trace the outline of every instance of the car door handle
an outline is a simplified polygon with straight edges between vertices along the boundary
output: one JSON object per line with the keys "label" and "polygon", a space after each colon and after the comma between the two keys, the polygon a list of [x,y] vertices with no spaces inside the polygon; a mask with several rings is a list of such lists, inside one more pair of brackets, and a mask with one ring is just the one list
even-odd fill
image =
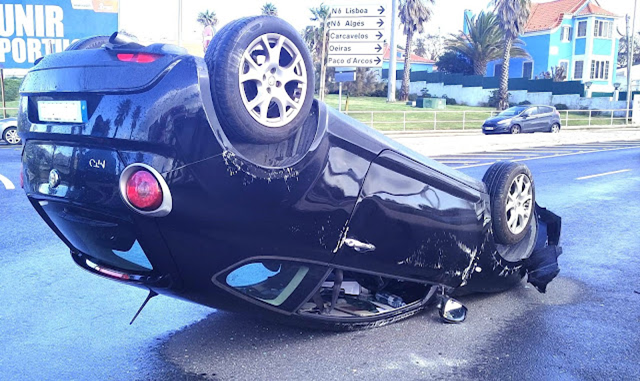
{"label": "car door handle", "polygon": [[360,253],[363,253],[375,251],[376,247],[372,244],[366,243],[361,242],[355,239],[350,238],[346,238],[348,239],[345,239],[344,244],[349,247]]}

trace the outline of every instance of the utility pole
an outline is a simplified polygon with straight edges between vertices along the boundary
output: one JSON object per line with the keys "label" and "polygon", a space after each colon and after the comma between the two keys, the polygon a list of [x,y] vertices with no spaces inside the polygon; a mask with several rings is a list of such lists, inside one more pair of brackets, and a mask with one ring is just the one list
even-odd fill
{"label": "utility pole", "polygon": [[632,71],[634,55],[635,39],[635,31],[638,0],[634,0],[634,8],[633,21],[631,25],[632,32],[629,34],[630,25],[629,21],[630,17],[627,14],[627,48],[628,52],[627,65],[627,105],[626,120],[628,123],[630,111],[632,107],[633,102],[632,97],[632,90],[631,86],[632,82]]}
{"label": "utility pole", "polygon": [[325,94],[326,69],[326,51],[327,43],[326,45],[327,35],[327,18],[323,22],[323,26],[322,31],[323,35],[323,39],[321,59],[321,70],[320,79],[319,100],[324,102]]}
{"label": "utility pole", "polygon": [[182,47],[182,0],[178,0],[178,45]]}
{"label": "utility pole", "polygon": [[396,79],[397,57],[397,48],[395,36],[396,34],[396,23],[398,7],[397,6],[397,0],[392,0],[392,8],[390,40],[390,56],[388,74],[388,89],[387,102],[396,102]]}
{"label": "utility pole", "polygon": [[3,117],[3,118],[7,118],[6,105],[5,100],[5,96],[4,77],[4,70],[0,68],[0,84],[2,101]]}

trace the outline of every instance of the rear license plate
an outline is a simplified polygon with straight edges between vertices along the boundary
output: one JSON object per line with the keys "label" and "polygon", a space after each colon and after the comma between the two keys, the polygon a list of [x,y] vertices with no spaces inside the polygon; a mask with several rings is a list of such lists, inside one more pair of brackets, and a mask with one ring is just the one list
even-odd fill
{"label": "rear license plate", "polygon": [[87,121],[87,105],[86,101],[38,101],[38,117],[40,121],[49,122],[83,123]]}

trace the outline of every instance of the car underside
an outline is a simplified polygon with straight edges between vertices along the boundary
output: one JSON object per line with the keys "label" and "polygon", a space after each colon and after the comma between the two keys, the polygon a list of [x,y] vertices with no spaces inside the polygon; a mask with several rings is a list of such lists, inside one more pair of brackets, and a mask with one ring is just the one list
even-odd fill
{"label": "car underside", "polygon": [[24,144],[22,173],[25,192],[36,211],[69,248],[74,262],[91,273],[149,290],[149,297],[162,293],[220,309],[249,313],[297,324],[337,329],[354,329],[378,326],[411,316],[436,301],[448,323],[464,320],[464,308],[449,297],[466,293],[503,291],[519,283],[524,276],[542,293],[558,272],[560,218],[536,204],[534,179],[524,164],[498,162],[480,182],[407,148],[313,98],[313,69],[309,53],[295,30],[274,16],[241,19],[223,28],[213,40],[204,59],[189,55],[180,48],[161,44],[143,46],[115,35],[73,44],[67,52],[46,56],[30,71],[21,88],[18,122]]}

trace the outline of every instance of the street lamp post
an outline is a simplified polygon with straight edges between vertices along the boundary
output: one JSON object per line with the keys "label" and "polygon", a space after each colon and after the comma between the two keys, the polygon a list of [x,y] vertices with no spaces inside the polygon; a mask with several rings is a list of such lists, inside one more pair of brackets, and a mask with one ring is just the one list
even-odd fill
{"label": "street lamp post", "polygon": [[631,79],[633,63],[634,40],[635,34],[636,15],[638,0],[634,0],[634,12],[632,26],[632,31],[630,36],[629,33],[629,24],[627,21],[627,48],[628,52],[627,65],[627,102],[626,121],[628,121],[631,107],[632,107],[632,96]]}
{"label": "street lamp post", "polygon": [[396,33],[397,5],[397,0],[392,0],[392,13],[390,39],[390,56],[388,74],[388,89],[387,102],[395,102],[396,100],[395,94],[396,86],[396,78],[397,56],[397,49],[395,37]]}

